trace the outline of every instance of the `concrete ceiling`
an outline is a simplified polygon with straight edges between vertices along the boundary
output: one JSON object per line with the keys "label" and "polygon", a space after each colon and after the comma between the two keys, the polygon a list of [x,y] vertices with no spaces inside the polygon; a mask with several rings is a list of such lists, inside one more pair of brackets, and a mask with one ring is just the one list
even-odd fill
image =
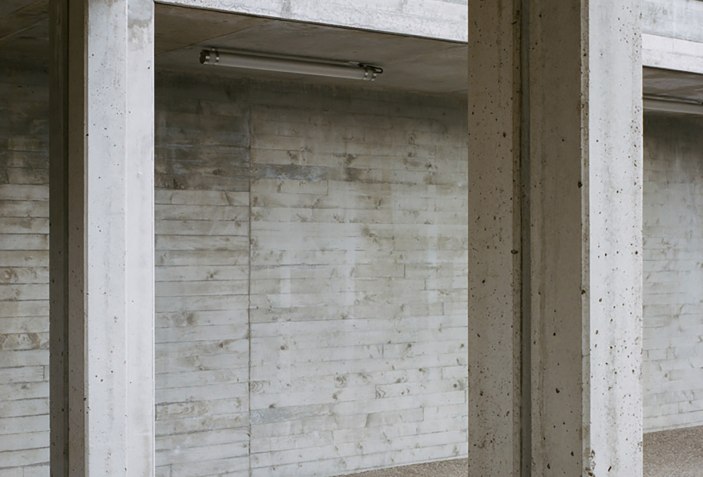
{"label": "concrete ceiling", "polygon": [[302,23],[161,5],[157,5],[156,27],[157,68],[188,71],[200,75],[222,75],[234,77],[266,77],[311,83],[357,84],[361,82],[345,79],[335,79],[285,74],[253,72],[236,69],[199,65],[200,49],[207,47],[319,58],[329,60],[355,61],[382,66],[385,72],[373,83],[366,83],[366,87],[376,89],[396,89],[434,93],[465,94],[468,74],[467,44]]}
{"label": "concrete ceiling", "polygon": [[644,81],[644,92],[645,96],[665,97],[675,99],[680,99],[690,101],[696,101],[703,104],[703,75],[661,69],[645,68],[643,73]]}
{"label": "concrete ceiling", "polygon": [[0,60],[26,64],[35,64],[44,66],[48,65],[49,55],[48,14],[48,0],[0,0]]}
{"label": "concrete ceiling", "polygon": [[[467,45],[460,43],[279,20],[157,4],[156,9],[156,62],[158,70],[177,70],[194,74],[242,78],[246,77],[278,79],[311,83],[362,85],[360,81],[276,73],[266,73],[200,65],[198,60],[201,48],[207,47],[319,58],[324,59],[362,62],[382,66],[385,71],[376,82],[363,84],[365,88],[404,90],[448,94],[465,94],[467,81]],[[0,61],[46,66],[49,60],[47,0],[1,0],[0,5]]]}

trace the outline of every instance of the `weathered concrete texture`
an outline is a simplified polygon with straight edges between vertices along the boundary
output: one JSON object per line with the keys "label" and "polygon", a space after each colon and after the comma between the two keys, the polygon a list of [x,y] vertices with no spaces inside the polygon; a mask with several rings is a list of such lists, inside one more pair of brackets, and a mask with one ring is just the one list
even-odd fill
{"label": "weathered concrete texture", "polygon": [[349,477],[466,477],[468,470],[468,459],[457,459],[452,460],[433,462],[409,466],[394,467],[386,469],[350,474]]}
{"label": "weathered concrete texture", "polygon": [[[466,185],[465,102],[434,97],[273,84],[254,88],[249,83],[205,82],[166,77],[158,82],[156,190],[157,304],[156,355],[158,476],[185,476],[214,473],[249,474],[249,407],[255,417],[252,441],[254,473],[283,475],[297,472],[299,462],[307,475],[330,475],[354,470],[466,455]],[[2,472],[48,474],[48,235],[47,75],[7,69],[2,82],[1,224],[0,383],[4,406],[0,407],[0,452]],[[249,400],[249,352],[253,358],[252,404]],[[250,226],[253,267],[249,298]],[[248,198],[251,172],[254,195]]]}
{"label": "weathered concrete texture", "polygon": [[683,429],[644,434],[644,477],[700,477],[703,469],[703,426]]}
{"label": "weathered concrete texture", "polygon": [[[588,64],[583,66],[582,75],[587,75],[587,106],[581,111],[587,115],[587,155],[582,153],[582,182],[574,185],[582,191],[581,223],[588,236],[584,241],[583,273],[589,277],[582,282],[581,297],[583,384],[591,388],[581,396],[586,399],[582,427],[584,434],[584,472],[596,475],[637,476],[642,474],[642,403],[641,380],[642,346],[642,287],[643,127],[642,122],[641,9],[640,0],[590,0],[588,4]],[[564,406],[559,389],[546,383],[545,390],[554,406]],[[545,370],[544,378],[554,369],[565,370],[558,353],[552,356],[552,368]],[[555,328],[568,334],[574,316],[565,315],[561,324]],[[544,323],[550,322],[551,305],[542,309]],[[559,135],[544,134],[554,145],[560,140]],[[559,427],[560,423],[553,417],[541,422]],[[553,220],[548,207],[544,211],[545,221]],[[553,257],[557,263],[565,248],[560,248]],[[555,157],[553,166],[558,167],[563,158]],[[559,340],[548,333],[543,337],[550,341]],[[544,414],[550,414],[550,404],[543,406]],[[574,190],[573,176],[566,188]],[[575,400],[569,405],[575,407],[583,400]],[[550,278],[559,280],[562,275],[558,273]],[[568,412],[563,408],[560,414],[566,416]]]}
{"label": "weathered concrete texture", "polygon": [[550,0],[529,3],[529,12],[524,11],[525,2],[478,1],[470,3],[469,157],[470,197],[470,334],[471,450],[469,454],[471,476],[538,475],[639,475],[641,471],[640,345],[641,341],[641,210],[642,178],[641,143],[641,83],[639,4],[638,0],[574,2]]}
{"label": "weathered concrete texture", "polygon": [[697,42],[703,42],[703,7],[703,3],[699,0],[643,0],[642,5],[642,27],[644,33],[666,37]]}
{"label": "weathered concrete texture", "polygon": [[699,0],[643,0],[642,5],[643,53],[643,65],[666,69],[703,73],[703,15],[703,3]]}
{"label": "weathered concrete texture", "polygon": [[356,0],[352,2],[340,0],[314,1],[265,0],[165,0],[160,3],[268,17],[288,19],[297,21],[340,26],[457,41],[467,41],[467,0],[405,0],[400,2],[396,0]]}
{"label": "weathered concrete texture", "polygon": [[437,97],[302,86],[298,84],[206,81],[165,74],[158,83],[157,152],[157,426],[158,476],[228,473],[259,476],[282,475],[324,476],[365,469],[466,455],[466,154],[464,101]]}
{"label": "weathered concrete texture", "polygon": [[703,174],[703,119],[692,117],[647,115],[645,125],[644,262],[644,356],[643,379],[645,429],[656,430],[703,424],[703,369],[700,364],[703,359],[703,344],[699,338],[703,321],[703,290],[700,285],[703,281],[703,223],[700,212],[703,207],[703,190],[700,185]]}
{"label": "weathered concrete texture", "polygon": [[520,182],[520,129],[515,127],[520,105],[519,86],[515,81],[519,71],[518,56],[512,53],[520,47],[513,32],[516,20],[513,2],[473,1],[469,4],[470,11],[469,74],[469,176],[472,183],[470,188],[469,235],[469,342],[470,471],[473,476],[520,475],[521,417],[521,292],[521,202],[518,189]]}
{"label": "weathered concrete texture", "polygon": [[49,230],[48,115],[48,79],[45,72],[16,69],[4,63],[0,77],[0,403],[0,475],[48,475],[49,449],[49,317],[48,237]]}
{"label": "weathered concrete texture", "polygon": [[466,455],[467,410],[466,327],[467,202],[466,197],[466,110],[462,99],[315,89],[280,84],[274,88],[253,88],[251,95],[252,166],[251,283],[252,475],[331,475],[342,472]]}
{"label": "weathered concrete texture", "polygon": [[[382,66],[385,71],[377,81],[365,83],[368,90],[390,89],[445,94],[460,94],[466,91],[467,61],[466,44],[426,38],[347,28],[236,14],[158,4],[156,9],[159,34],[156,46],[158,65],[166,69],[175,69],[196,75],[214,74],[212,66],[203,67],[197,60],[201,49],[216,46],[221,49],[246,50],[296,56],[313,56],[326,59],[361,61]],[[348,80],[321,76],[258,72],[256,78],[280,81],[296,81],[307,84],[349,84]],[[252,71],[235,68],[216,68],[218,75],[236,78],[249,77]]]}
{"label": "weathered concrete texture", "polygon": [[110,2],[76,3],[60,0],[52,2],[51,135],[50,201],[51,235],[50,277],[51,281],[51,474],[56,475],[137,475],[147,477],[154,475],[154,251],[153,247],[154,143],[154,66],[153,62],[154,8],[153,0],[114,0]]}
{"label": "weathered concrete texture", "polygon": [[530,48],[530,200],[532,359],[532,471],[538,475],[598,475],[637,476],[642,472],[640,367],[641,363],[641,296],[642,118],[639,6],[638,0],[617,1],[601,0],[588,2],[588,9],[558,1],[542,2],[542,7],[531,9],[530,41],[540,46]]}
{"label": "weathered concrete texture", "polygon": [[[400,2],[391,0],[343,2],[339,1],[323,2],[291,2],[287,0],[167,0],[160,3],[233,12],[316,23],[429,37],[454,41],[468,41],[467,18],[467,0],[415,0]],[[642,24],[645,33],[664,37],[703,42],[703,30],[699,27],[703,21],[703,4],[698,0],[643,0],[642,5]]]}
{"label": "weathered concrete texture", "polygon": [[248,336],[249,218],[249,156],[248,113],[242,105],[246,92],[240,88],[213,87],[166,80],[158,82],[156,128],[156,392],[157,476],[184,476],[232,473],[246,476],[249,466],[248,374],[249,348]]}

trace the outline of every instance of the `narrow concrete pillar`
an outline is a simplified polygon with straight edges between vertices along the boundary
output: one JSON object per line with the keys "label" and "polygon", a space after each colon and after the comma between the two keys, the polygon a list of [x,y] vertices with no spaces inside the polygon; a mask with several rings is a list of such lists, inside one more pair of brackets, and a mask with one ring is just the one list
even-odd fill
{"label": "narrow concrete pillar", "polygon": [[641,241],[642,175],[641,75],[639,5],[638,0],[508,1],[477,0],[469,2],[469,322],[470,476],[586,475],[633,476],[642,475],[640,366],[641,362]]}
{"label": "narrow concrete pillar", "polygon": [[154,8],[152,0],[77,1],[51,0],[50,16],[52,50],[50,187],[51,249],[51,474],[56,476],[105,475],[149,476],[154,474],[154,334],[153,102],[153,80]]}
{"label": "narrow concrete pillar", "polygon": [[468,303],[469,323],[469,459],[471,476],[501,476],[520,475],[521,429],[521,256],[518,252],[521,248],[520,139],[519,25],[514,24],[520,16],[512,2],[497,2],[490,0],[470,0],[469,7],[469,293]]}

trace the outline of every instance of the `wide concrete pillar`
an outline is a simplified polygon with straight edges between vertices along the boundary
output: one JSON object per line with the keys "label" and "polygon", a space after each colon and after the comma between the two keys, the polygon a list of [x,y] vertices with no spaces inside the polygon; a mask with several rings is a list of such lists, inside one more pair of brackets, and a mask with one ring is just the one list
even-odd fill
{"label": "wide concrete pillar", "polygon": [[52,0],[50,13],[52,51],[50,187],[51,309],[51,474],[56,476],[111,475],[149,476],[154,474],[154,335],[153,98],[153,77],[154,9],[152,0],[124,0],[102,1]]}
{"label": "wide concrete pillar", "polygon": [[471,476],[514,476],[600,475],[633,477],[642,474],[642,429],[640,381],[642,292],[641,234],[642,200],[642,144],[639,2],[635,0],[515,0],[511,1],[469,0],[469,270],[469,464]]}

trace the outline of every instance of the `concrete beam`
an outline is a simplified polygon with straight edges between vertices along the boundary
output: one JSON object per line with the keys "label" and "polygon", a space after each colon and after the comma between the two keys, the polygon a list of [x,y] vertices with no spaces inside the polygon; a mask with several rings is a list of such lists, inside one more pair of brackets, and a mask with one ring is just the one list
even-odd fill
{"label": "concrete beam", "polygon": [[470,1],[469,84],[469,250],[470,476],[642,475],[640,369],[641,364],[642,264],[641,260],[642,166],[642,90],[639,11],[638,0],[564,2],[557,0],[498,2]]}
{"label": "concrete beam", "polygon": [[703,42],[703,31],[700,27],[703,21],[703,3],[699,0],[642,0],[641,4],[642,16],[642,29],[644,33],[660,36],[697,42]]}
{"label": "concrete beam", "polygon": [[[159,0],[159,3],[164,4],[281,19],[310,23],[339,26],[365,30],[377,31],[460,42],[467,42],[466,13],[466,0],[407,0],[400,2],[396,0],[356,0],[352,2],[341,0],[310,1],[270,0]],[[315,52],[311,50],[310,55],[315,57]]]}
{"label": "concrete beam", "polygon": [[701,74],[703,74],[703,44],[695,41],[684,40],[648,34],[642,34],[642,44],[643,66],[657,68]]}
{"label": "concrete beam", "polygon": [[154,8],[152,0],[117,0],[109,2],[74,2],[67,0],[51,1],[52,82],[51,153],[51,415],[51,475],[154,475],[154,334],[153,123],[153,80]]}

